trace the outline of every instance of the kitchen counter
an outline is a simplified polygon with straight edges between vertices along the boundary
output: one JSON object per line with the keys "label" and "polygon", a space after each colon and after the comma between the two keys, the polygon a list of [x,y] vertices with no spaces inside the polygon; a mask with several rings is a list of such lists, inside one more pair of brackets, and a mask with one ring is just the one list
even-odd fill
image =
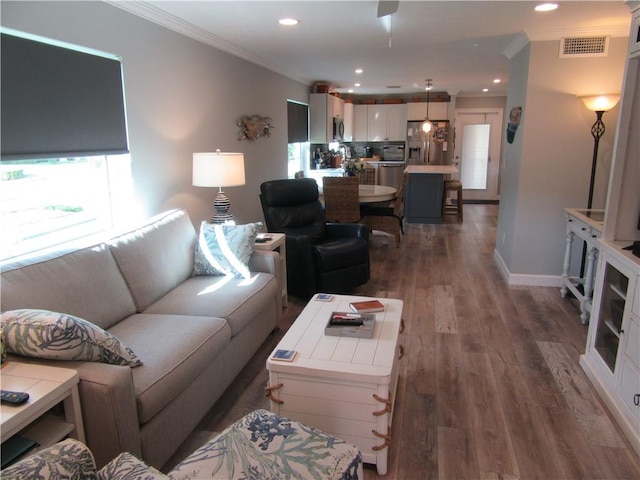
{"label": "kitchen counter", "polygon": [[454,174],[459,172],[458,168],[452,165],[410,165],[406,167],[405,172],[411,174]]}
{"label": "kitchen counter", "polygon": [[437,224],[443,223],[442,206],[444,190],[444,182],[445,176],[457,173],[459,169],[452,165],[408,165],[405,170],[408,175],[408,181],[405,196],[405,217],[409,223],[414,223]]}

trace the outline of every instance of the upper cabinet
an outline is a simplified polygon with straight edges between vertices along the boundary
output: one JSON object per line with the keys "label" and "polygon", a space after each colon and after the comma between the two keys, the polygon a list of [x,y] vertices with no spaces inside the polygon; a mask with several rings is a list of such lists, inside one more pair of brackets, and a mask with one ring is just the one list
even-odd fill
{"label": "upper cabinet", "polygon": [[310,112],[310,143],[327,143],[333,141],[333,118],[338,117],[344,120],[344,100],[328,94],[315,94],[310,94],[309,110]]}
{"label": "upper cabinet", "polygon": [[344,134],[344,141],[349,142],[353,141],[354,131],[354,107],[353,103],[346,103],[345,101],[344,106]]}
{"label": "upper cabinet", "polygon": [[428,109],[428,115],[430,120],[448,120],[448,109],[449,103],[445,102],[412,102],[407,104],[407,116],[409,121],[423,121],[427,116],[427,107]]}
{"label": "upper cabinet", "polygon": [[356,105],[354,109],[354,132],[353,141],[406,141],[406,129],[407,115],[406,104],[375,104],[373,105]]}

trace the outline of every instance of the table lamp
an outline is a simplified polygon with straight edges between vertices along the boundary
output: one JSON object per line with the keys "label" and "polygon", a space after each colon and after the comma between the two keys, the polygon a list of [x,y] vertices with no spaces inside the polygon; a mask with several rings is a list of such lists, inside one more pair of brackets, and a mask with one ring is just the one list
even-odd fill
{"label": "table lamp", "polygon": [[219,191],[214,200],[214,204],[215,212],[211,219],[211,223],[218,224],[222,224],[234,221],[234,216],[229,213],[230,201],[221,188],[226,187],[245,185],[244,155],[241,153],[231,153],[221,152],[219,149],[214,152],[193,153],[193,164],[192,183],[194,186],[207,187],[218,187]]}

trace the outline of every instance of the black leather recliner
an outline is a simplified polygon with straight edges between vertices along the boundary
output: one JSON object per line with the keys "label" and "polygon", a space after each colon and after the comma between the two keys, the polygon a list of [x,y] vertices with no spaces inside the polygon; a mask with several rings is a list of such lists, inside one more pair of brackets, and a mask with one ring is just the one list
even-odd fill
{"label": "black leather recliner", "polygon": [[311,178],[270,180],[260,185],[260,198],[268,232],[286,233],[287,277],[288,293],[303,298],[308,298],[317,292],[336,293],[347,293],[356,287],[364,284],[370,279],[369,253],[368,249],[369,231],[365,226],[358,224],[350,224],[326,223],[316,181]]}

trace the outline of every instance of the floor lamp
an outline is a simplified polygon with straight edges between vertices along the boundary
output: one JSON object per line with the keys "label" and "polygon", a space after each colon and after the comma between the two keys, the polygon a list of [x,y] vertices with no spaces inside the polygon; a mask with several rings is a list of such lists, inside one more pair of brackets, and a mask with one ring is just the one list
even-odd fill
{"label": "floor lamp", "polygon": [[592,95],[580,97],[588,109],[596,113],[596,120],[591,129],[591,133],[594,139],[594,145],[592,161],[589,191],[587,208],[592,209],[593,195],[598,155],[599,141],[605,131],[605,126],[602,120],[603,114],[613,108],[619,101],[620,95],[616,94],[605,94],[601,95]]}
{"label": "floor lamp", "polygon": [[[592,208],[595,179],[596,175],[599,144],[600,139],[605,132],[605,126],[602,120],[603,114],[613,108],[619,101],[620,95],[616,94],[603,94],[599,95],[595,95],[581,96],[580,98],[588,109],[596,113],[596,121],[591,128],[591,133],[594,139],[594,144],[587,206],[587,210]],[[581,264],[580,277],[584,276],[586,253],[586,245],[583,245],[582,260]]]}
{"label": "floor lamp", "polygon": [[193,153],[193,164],[192,183],[194,186],[207,187],[219,187],[218,193],[214,200],[214,204],[215,212],[211,219],[211,223],[218,224],[222,224],[234,221],[234,216],[229,213],[230,201],[221,188],[226,187],[245,185],[245,180],[244,157],[242,153],[222,153],[219,149],[215,152]]}

